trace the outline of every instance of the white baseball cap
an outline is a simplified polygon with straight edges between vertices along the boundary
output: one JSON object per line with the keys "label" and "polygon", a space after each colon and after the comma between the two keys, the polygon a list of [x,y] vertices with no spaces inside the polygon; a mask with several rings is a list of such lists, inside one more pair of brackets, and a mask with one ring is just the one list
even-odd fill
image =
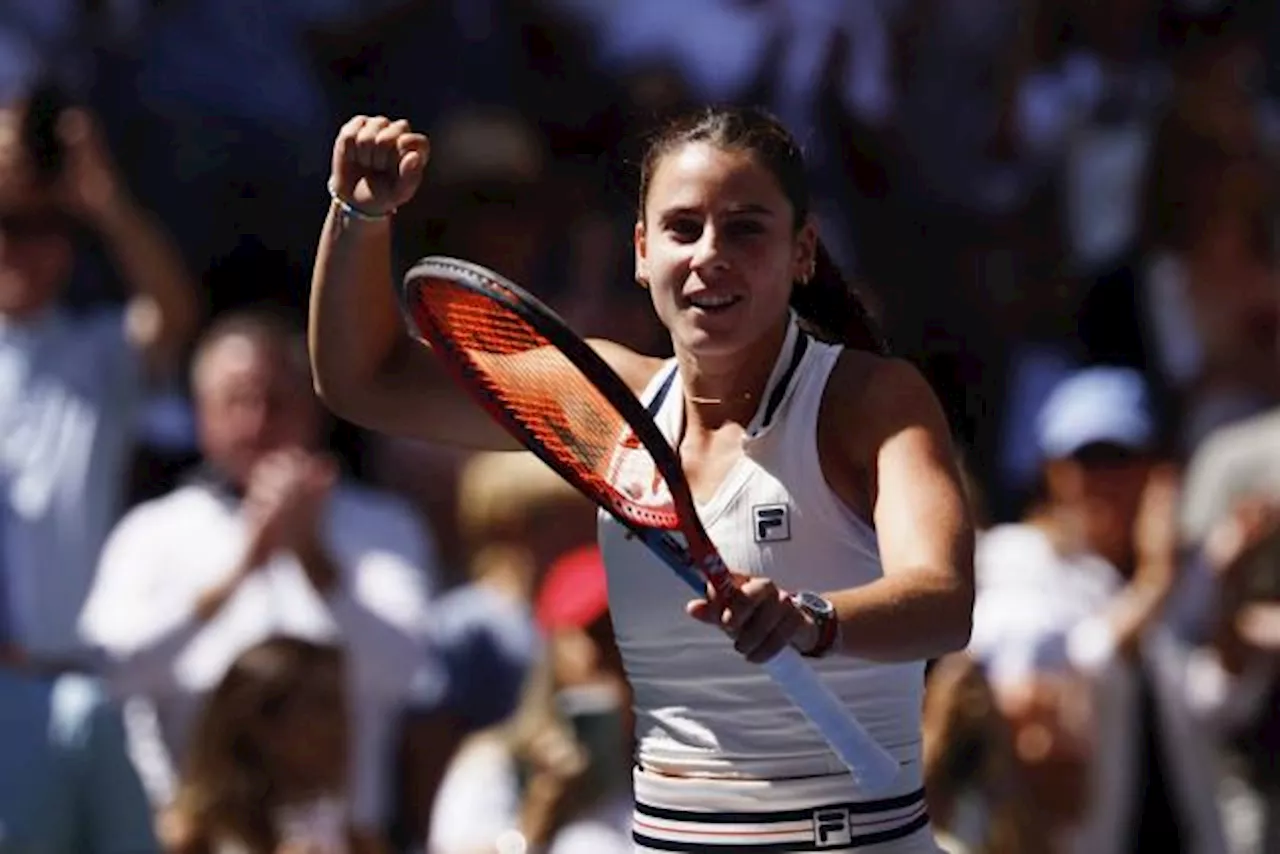
{"label": "white baseball cap", "polygon": [[1055,387],[1039,412],[1036,426],[1038,446],[1043,459],[1061,459],[1069,457],[1088,445],[1106,443],[1140,453],[1152,450],[1156,441],[1157,429],[1147,383],[1137,370],[1118,367],[1094,367],[1073,373]]}

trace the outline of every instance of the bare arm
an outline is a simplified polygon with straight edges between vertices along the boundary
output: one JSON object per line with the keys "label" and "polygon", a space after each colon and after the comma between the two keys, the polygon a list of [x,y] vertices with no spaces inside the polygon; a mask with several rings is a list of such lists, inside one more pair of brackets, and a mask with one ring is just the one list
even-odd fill
{"label": "bare arm", "polygon": [[1177,526],[1178,474],[1172,466],[1164,465],[1154,469],[1148,477],[1134,527],[1135,565],[1132,580],[1112,599],[1103,615],[1116,653],[1130,661],[1138,655],[1142,639],[1162,617],[1179,579],[1178,531]]}
{"label": "bare arm", "polygon": [[421,182],[429,151],[427,138],[411,131],[407,122],[357,116],[341,128],[333,148],[333,181],[338,193],[364,210],[389,216],[371,223],[346,216],[336,205],[331,205],[322,232],[314,266],[310,304],[309,345],[317,393],[336,414],[369,429],[405,437],[493,450],[515,449],[519,446],[458,388],[426,347],[409,337],[394,294],[391,256],[392,212],[412,199]]}
{"label": "bare arm", "polygon": [[[884,577],[865,586],[827,593],[840,620],[838,652],[878,660],[909,660],[935,657],[966,646],[972,621],[974,535],[944,416],[925,378],[903,361],[878,360],[869,367],[856,364],[865,354],[849,354],[837,368],[829,387],[837,391],[824,405],[819,438],[828,435],[837,452],[824,456],[824,469],[834,489],[852,506],[860,504],[850,485],[862,481],[864,498],[872,508]],[[861,386],[862,394],[840,394],[838,389]],[[861,385],[843,382],[859,375],[867,377]]]}
{"label": "bare arm", "polygon": [[127,319],[129,339],[143,354],[150,369],[162,375],[174,369],[198,325],[201,313],[198,289],[176,244],[158,221],[129,195],[109,156],[97,124],[86,112],[76,109],[62,117],[58,129],[69,159],[62,189],[69,207],[81,215],[101,236],[130,293]]}
{"label": "bare arm", "polygon": [[[513,450],[521,447],[460,389],[424,344],[408,336],[393,289],[390,217],[372,223],[348,217],[332,204],[322,233],[314,267],[310,305],[309,344],[317,392],[335,413],[364,427],[389,434],[480,449]],[[411,200],[421,182],[429,148],[426,137],[411,132],[407,122],[359,116],[344,125],[336,140],[333,157],[334,182],[339,194],[369,213],[389,212]],[[608,342],[593,342],[598,352],[633,386],[650,361]]]}
{"label": "bare arm", "polygon": [[1274,663],[1280,660],[1280,605],[1259,600],[1247,590],[1251,574],[1269,570],[1268,563],[1274,561],[1280,541],[1280,507],[1264,499],[1247,499],[1237,502],[1228,515],[1213,527],[1204,545],[1204,552],[1219,586],[1219,598],[1211,645],[1228,672],[1239,674],[1251,664],[1262,660]]}
{"label": "bare arm", "polygon": [[142,352],[150,369],[158,375],[169,373],[176,367],[197,326],[201,313],[196,295],[196,288],[175,245],[146,211],[132,204],[123,206],[109,219],[103,221],[102,229],[114,258],[131,290],[127,319],[129,340]]}
{"label": "bare arm", "polygon": [[[970,635],[974,594],[973,569],[974,535],[945,420],[927,382],[908,364],[850,351],[831,375],[819,417],[818,444],[824,479],[853,512],[873,514],[884,577],[861,586],[822,593],[835,608],[838,632],[829,652],[882,661],[910,661],[934,657],[966,647]],[[787,642],[802,651],[814,649],[820,642],[818,626],[771,579],[742,577],[740,586],[725,597],[709,586],[706,598],[689,601],[687,611],[696,619],[721,626],[735,641],[735,648],[751,662],[766,662]]]}

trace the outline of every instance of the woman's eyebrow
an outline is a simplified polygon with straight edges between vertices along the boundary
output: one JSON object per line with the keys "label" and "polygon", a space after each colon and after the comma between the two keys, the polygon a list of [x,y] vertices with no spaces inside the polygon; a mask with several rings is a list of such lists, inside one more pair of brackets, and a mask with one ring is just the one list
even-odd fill
{"label": "woman's eyebrow", "polygon": [[[731,206],[726,209],[726,213],[730,215],[743,215],[776,216],[776,211],[764,205],[757,203],[747,203]],[[701,209],[693,206],[676,206],[661,211],[659,215],[663,220],[688,215],[698,215],[702,213]]]}

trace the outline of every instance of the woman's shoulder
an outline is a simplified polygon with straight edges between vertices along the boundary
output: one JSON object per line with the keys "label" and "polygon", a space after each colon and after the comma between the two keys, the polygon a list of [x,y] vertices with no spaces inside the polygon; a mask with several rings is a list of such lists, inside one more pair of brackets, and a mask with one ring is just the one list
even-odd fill
{"label": "woman's shoulder", "polygon": [[920,370],[907,360],[846,348],[840,353],[827,384],[824,400],[824,418],[834,419],[845,430],[852,428],[852,435],[859,435],[878,446],[884,439],[914,425],[934,428],[946,425],[938,398],[929,382]]}
{"label": "woman's shoulder", "polygon": [[635,394],[639,395],[644,391],[665,362],[662,358],[645,355],[637,352],[624,345],[606,339],[592,338],[587,342],[592,348]]}
{"label": "woman's shoulder", "polygon": [[932,470],[954,467],[955,457],[948,420],[926,377],[908,361],[850,349],[842,351],[828,381],[818,419],[818,446],[824,472],[832,486],[854,511],[869,516],[876,500],[880,478],[888,464],[899,474],[917,478]]}

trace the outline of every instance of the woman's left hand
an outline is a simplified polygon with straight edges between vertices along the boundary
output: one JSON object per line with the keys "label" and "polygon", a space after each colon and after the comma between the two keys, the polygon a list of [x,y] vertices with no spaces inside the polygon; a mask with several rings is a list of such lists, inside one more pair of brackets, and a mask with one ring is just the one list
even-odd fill
{"label": "woman's left hand", "polygon": [[689,615],[700,621],[719,627],[734,640],[734,648],[749,661],[759,664],[769,660],[790,643],[803,650],[812,648],[817,642],[817,629],[787,593],[768,578],[747,576],[733,573],[737,588],[724,596],[708,585],[707,598],[690,601],[685,608]]}

